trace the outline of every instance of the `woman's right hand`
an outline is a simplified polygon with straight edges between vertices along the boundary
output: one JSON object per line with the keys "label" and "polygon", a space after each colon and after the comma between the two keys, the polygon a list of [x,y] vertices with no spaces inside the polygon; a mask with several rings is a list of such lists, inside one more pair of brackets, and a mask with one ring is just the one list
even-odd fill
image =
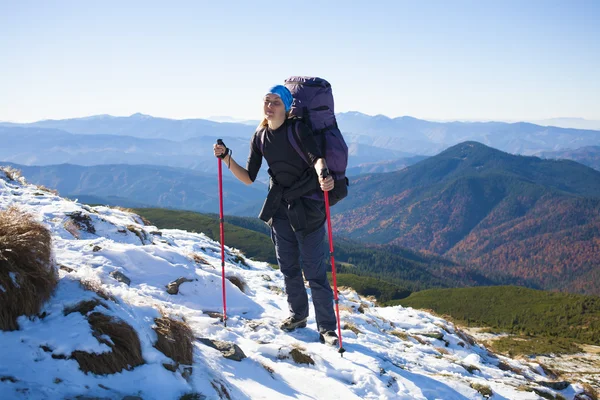
{"label": "woman's right hand", "polygon": [[217,144],[214,144],[213,147],[214,154],[216,157],[220,157],[221,155],[225,154],[227,149],[225,146]]}

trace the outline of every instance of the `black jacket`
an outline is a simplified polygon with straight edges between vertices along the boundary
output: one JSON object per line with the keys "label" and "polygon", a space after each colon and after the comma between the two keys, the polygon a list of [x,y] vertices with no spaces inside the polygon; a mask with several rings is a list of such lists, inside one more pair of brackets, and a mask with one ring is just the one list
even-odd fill
{"label": "black jacket", "polygon": [[[314,169],[314,164],[317,159],[322,157],[321,151],[314,139],[311,131],[303,122],[293,119],[287,119],[282,126],[275,130],[264,127],[256,131],[251,142],[247,166],[250,179],[254,182],[262,163],[262,158],[266,158],[269,168],[268,172],[271,178],[269,192],[259,216],[264,221],[270,224],[280,207],[285,207],[292,227],[295,231],[302,231],[306,234],[310,233],[320,227],[325,220],[324,202],[320,198],[320,188],[317,175]],[[304,160],[290,142],[288,138],[289,134],[297,135],[296,140],[308,163]]]}

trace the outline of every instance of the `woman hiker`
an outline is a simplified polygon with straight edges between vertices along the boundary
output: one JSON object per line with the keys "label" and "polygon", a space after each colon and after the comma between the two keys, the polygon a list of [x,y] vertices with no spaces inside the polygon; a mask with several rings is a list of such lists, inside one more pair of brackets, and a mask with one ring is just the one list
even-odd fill
{"label": "woman hiker", "polygon": [[[284,276],[290,316],[281,323],[281,329],[288,331],[306,327],[309,310],[308,298],[304,284],[303,273],[310,285],[316,320],[321,342],[337,346],[336,321],[333,305],[333,293],[326,275],[325,206],[321,191],[330,191],[334,186],[334,182],[327,172],[327,165],[309,127],[296,119],[288,118],[293,99],[289,90],[284,85],[275,85],[264,97],[263,112],[264,118],[251,140],[249,157],[245,169],[234,161],[229,150],[223,145],[214,144],[214,155],[222,158],[235,177],[247,185],[253,183],[257,176],[264,156],[268,164],[271,181],[269,193],[259,217],[269,224],[279,267]],[[297,141],[309,164],[305,162],[287,138],[289,133],[297,135]]]}

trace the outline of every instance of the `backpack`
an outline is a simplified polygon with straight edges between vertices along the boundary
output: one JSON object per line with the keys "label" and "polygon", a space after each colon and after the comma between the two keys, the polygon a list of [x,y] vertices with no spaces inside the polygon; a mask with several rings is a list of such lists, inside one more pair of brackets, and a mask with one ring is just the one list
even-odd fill
{"label": "backpack", "polygon": [[[291,77],[285,80],[285,85],[290,91],[294,99],[290,111],[290,116],[299,118],[312,130],[317,142],[321,147],[329,170],[334,180],[335,186],[329,193],[330,205],[334,205],[347,196],[349,183],[346,173],[348,158],[348,147],[337,124],[334,111],[334,101],[331,86],[326,80],[316,77]],[[301,156],[305,158],[295,140],[297,134],[288,134],[291,144]]]}

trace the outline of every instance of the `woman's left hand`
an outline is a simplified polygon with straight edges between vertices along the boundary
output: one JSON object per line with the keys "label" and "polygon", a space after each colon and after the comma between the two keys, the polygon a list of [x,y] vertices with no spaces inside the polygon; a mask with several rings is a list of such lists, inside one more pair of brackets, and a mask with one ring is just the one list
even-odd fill
{"label": "woman's left hand", "polygon": [[325,178],[319,177],[319,182],[322,190],[325,191],[329,191],[333,189],[334,187],[334,181],[331,175],[330,175]]}

